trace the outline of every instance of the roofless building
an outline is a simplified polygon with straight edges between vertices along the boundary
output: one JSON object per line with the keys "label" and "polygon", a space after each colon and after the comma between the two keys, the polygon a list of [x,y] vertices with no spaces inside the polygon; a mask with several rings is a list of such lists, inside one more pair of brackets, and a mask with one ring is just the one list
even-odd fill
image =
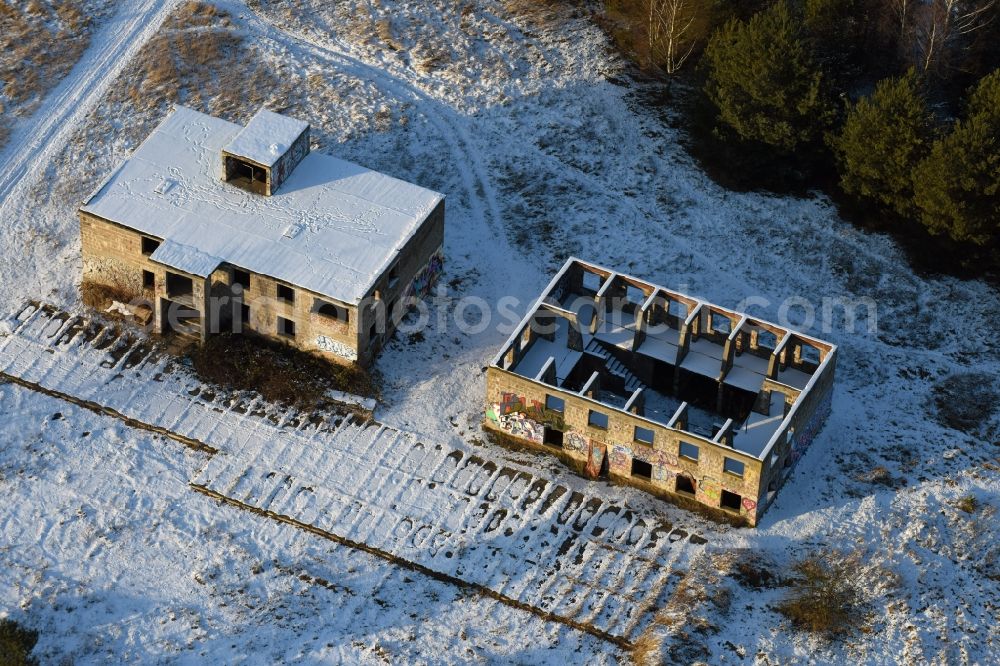
{"label": "roofless building", "polygon": [[143,295],[154,305],[154,322],[158,332],[174,331],[203,339],[212,332],[250,330],[341,361],[369,363],[392,330],[392,313],[402,298],[423,296],[436,280],[443,264],[444,197],[440,194],[328,155],[310,152],[308,123],[261,109],[245,127],[177,106],[140,146],[81,206],[80,216],[84,279]]}
{"label": "roofless building", "polygon": [[571,258],[561,269],[487,369],[487,427],[556,454],[588,477],[606,476],[686,505],[695,503],[754,526],[830,413],[837,349],[834,345],[754,317],[723,308],[597,265]]}

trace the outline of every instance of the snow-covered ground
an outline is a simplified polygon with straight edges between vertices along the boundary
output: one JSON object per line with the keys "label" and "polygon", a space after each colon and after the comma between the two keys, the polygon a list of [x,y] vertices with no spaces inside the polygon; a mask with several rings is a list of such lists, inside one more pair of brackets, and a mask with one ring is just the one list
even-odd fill
{"label": "snow-covered ground", "polygon": [[[479,445],[484,367],[506,334],[492,325],[466,336],[452,320],[434,321],[422,336],[398,336],[378,361],[387,389],[379,420],[431,442],[532,471],[538,477],[677,524],[694,524],[715,550],[764,553],[779,568],[813,550],[850,549],[899,578],[892,590],[871,590],[872,628],[845,641],[826,642],[795,631],[771,608],[776,596],[731,584],[729,610],[715,609],[718,632],[701,635],[711,662],[992,663],[1000,650],[1000,550],[997,515],[1000,504],[1000,342],[992,328],[1000,297],[985,283],[914,274],[891,239],[853,229],[823,197],[796,198],[726,192],[706,177],[684,151],[670,111],[643,105],[648,89],[627,81],[600,31],[580,15],[543,23],[517,19],[492,0],[455,5],[442,0],[363,3],[219,2],[264,63],[292,82],[282,110],[309,120],[324,150],[447,194],[446,287],[434,305],[447,313],[463,296],[532,300],[567,254],[579,255],[731,307],[749,302],[751,311],[780,320],[792,298],[794,322],[812,308],[819,319],[824,298],[871,299],[878,309],[876,330],[835,317],[810,331],[841,346],[832,416],[756,530],[734,530],[706,523],[634,491],[576,479],[552,460]],[[206,462],[203,455],[51,398],[8,385],[0,387],[3,491],[15,499],[0,510],[6,568],[0,569],[0,606],[43,632],[40,647],[52,660],[148,659],[365,660],[574,662],[610,656],[616,648],[587,634],[403,570],[309,534],[208,500],[185,487]],[[168,3],[146,3],[140,31],[120,45],[116,31],[98,32],[80,66],[36,116],[39,142],[4,152],[3,182],[0,311],[9,312],[28,297],[74,308],[80,264],[74,198],[60,195],[68,183],[95,183],[119,161],[163,110],[134,113],[112,93],[130,84],[115,74],[162,19]],[[936,403],[947,378],[975,374],[969,397],[982,401],[982,419],[944,419]],[[125,3],[117,20],[129,23],[138,4]],[[959,499],[976,498],[973,512],[958,509]],[[297,579],[301,571],[331,587]]]}

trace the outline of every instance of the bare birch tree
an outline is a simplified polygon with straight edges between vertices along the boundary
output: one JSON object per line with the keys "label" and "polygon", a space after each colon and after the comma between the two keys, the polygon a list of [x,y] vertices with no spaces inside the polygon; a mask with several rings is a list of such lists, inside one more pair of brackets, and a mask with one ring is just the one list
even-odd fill
{"label": "bare birch tree", "polygon": [[648,18],[648,39],[651,58],[669,74],[677,73],[692,53],[701,35],[701,28],[704,20],[705,9],[703,0],[647,0],[649,9]]}
{"label": "bare birch tree", "polygon": [[939,72],[946,63],[948,56],[958,49],[964,48],[969,42],[968,38],[975,32],[990,24],[990,12],[997,0],[933,0],[924,7],[924,14],[918,22],[916,33],[916,45],[921,59],[920,66],[925,73]]}

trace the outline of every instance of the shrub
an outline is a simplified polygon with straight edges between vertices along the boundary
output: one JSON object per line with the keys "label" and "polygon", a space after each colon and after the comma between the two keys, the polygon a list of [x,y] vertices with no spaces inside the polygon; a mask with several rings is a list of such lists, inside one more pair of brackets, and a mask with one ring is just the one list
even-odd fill
{"label": "shrub", "polygon": [[861,597],[854,578],[857,561],[855,557],[845,557],[838,553],[809,556],[794,565],[795,576],[791,579],[791,590],[787,598],[778,605],[777,610],[789,619],[797,628],[831,637],[851,633],[861,625],[863,611]]}
{"label": "shrub", "polygon": [[202,380],[233,390],[251,390],[260,393],[266,400],[304,408],[311,408],[322,402],[327,390],[337,390],[368,397],[377,395],[377,383],[371,375],[358,366],[331,363],[317,356],[282,343],[255,336],[222,334],[210,336],[205,343],[192,350],[189,354],[195,372]]}
{"label": "shrub", "polygon": [[717,119],[744,141],[758,142],[784,153],[790,153],[819,139],[831,120],[830,107],[824,97],[822,74],[799,30],[799,26],[785,1],[781,0],[768,9],[756,14],[747,23],[733,18],[713,34],[705,51],[704,60],[707,69],[706,94],[717,109]]}
{"label": "shrub", "polygon": [[763,561],[758,558],[746,557],[739,560],[734,566],[732,576],[739,584],[746,588],[757,590],[774,588],[781,584],[781,580],[772,573],[773,563]]}
{"label": "shrub", "polygon": [[0,619],[0,662],[5,666],[31,666],[39,662],[29,655],[37,643],[38,637],[37,631],[24,627],[11,619]]}
{"label": "shrub", "polygon": [[978,502],[975,496],[969,495],[963,497],[956,502],[956,507],[962,511],[970,514],[975,512],[978,507]]}
{"label": "shrub", "polygon": [[936,419],[943,425],[973,436],[984,436],[983,430],[1000,403],[1000,388],[997,387],[995,377],[988,372],[969,372],[950,375],[934,385],[932,395]]}
{"label": "shrub", "polygon": [[966,118],[956,123],[948,135],[935,142],[929,154],[914,170],[914,192],[922,223],[934,234],[945,234],[957,241],[969,242],[980,246],[1000,242],[1000,68],[982,79],[970,97]]}
{"label": "shrub", "polygon": [[919,90],[916,74],[911,69],[905,76],[880,82],[871,96],[860,100],[850,109],[841,131],[832,141],[839,167],[841,188],[847,193],[882,210],[891,211],[901,216],[909,216],[915,212],[912,170],[927,153],[932,139],[932,117]]}
{"label": "shrub", "polygon": [[115,301],[126,304],[137,301],[142,297],[141,293],[124,285],[111,285],[85,280],[80,284],[81,300],[85,305],[103,313]]}

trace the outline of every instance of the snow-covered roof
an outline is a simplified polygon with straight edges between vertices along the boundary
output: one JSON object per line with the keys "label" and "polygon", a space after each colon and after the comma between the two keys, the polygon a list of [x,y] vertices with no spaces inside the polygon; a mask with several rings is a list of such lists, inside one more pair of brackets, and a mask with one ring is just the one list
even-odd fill
{"label": "snow-covered roof", "polygon": [[207,274],[209,264],[226,262],[255,273],[263,274],[345,303],[359,302],[438,203],[443,195],[328,155],[309,152],[276,193],[266,198],[222,181],[221,152],[243,129],[238,125],[178,106],[126,161],[82,206],[83,211],[164,240],[153,259],[197,275]]}
{"label": "snow-covered roof", "polygon": [[222,262],[218,257],[208,254],[190,246],[167,239],[150,255],[150,260],[167,265],[190,274],[202,277],[208,277]]}
{"label": "snow-covered roof", "polygon": [[270,167],[290,148],[292,144],[308,127],[307,122],[288,117],[262,108],[253,117],[247,125],[243,128],[223,147],[224,151],[232,155],[243,157],[263,166]]}

